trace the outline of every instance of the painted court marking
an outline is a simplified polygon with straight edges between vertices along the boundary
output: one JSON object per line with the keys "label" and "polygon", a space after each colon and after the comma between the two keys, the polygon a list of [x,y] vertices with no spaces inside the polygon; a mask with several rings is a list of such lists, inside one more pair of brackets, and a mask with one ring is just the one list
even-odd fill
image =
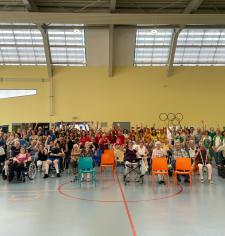
{"label": "painted court marking", "polygon": [[125,209],[130,225],[132,233],[133,236],[136,236],[137,235],[135,227],[133,221],[132,216],[129,209],[128,204],[126,200],[124,192],[122,188],[120,180],[118,175],[116,172],[117,179],[119,186],[119,187],[122,197]]}
{"label": "painted court marking", "polygon": [[[59,185],[57,189],[58,193],[67,198],[80,200],[83,201],[93,202],[102,203],[123,203],[123,201],[121,200],[105,200],[84,198],[72,195],[69,193],[67,192],[74,192],[70,190],[67,190],[62,188],[71,182],[68,181],[66,182],[65,182],[60,185]],[[156,198],[149,199],[137,200],[126,200],[126,202],[131,203],[135,203],[148,202],[161,200],[170,198],[174,198],[175,197],[183,192],[183,188],[182,185],[177,186],[179,187],[178,191],[174,193],[160,197]],[[119,178],[118,176],[117,174],[117,178]]]}

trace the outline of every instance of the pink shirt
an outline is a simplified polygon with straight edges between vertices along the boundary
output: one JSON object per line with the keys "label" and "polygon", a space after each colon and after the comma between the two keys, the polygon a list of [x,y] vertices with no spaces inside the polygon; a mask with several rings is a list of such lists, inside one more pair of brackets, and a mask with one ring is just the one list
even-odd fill
{"label": "pink shirt", "polygon": [[17,158],[17,161],[22,164],[26,161],[30,160],[29,159],[29,154],[27,153],[23,154],[19,153],[16,158]]}

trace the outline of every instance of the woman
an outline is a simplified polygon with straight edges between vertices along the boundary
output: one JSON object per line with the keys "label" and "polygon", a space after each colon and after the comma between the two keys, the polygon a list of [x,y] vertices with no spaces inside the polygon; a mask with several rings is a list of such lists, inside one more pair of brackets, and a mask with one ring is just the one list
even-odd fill
{"label": "woman", "polygon": [[134,142],[130,141],[128,142],[128,146],[126,150],[124,155],[125,169],[125,175],[127,176],[127,180],[129,183],[129,173],[132,165],[134,169],[135,167],[137,171],[134,172],[135,176],[135,180],[138,181],[139,181],[137,170],[137,168],[139,159],[137,157],[137,153],[136,155],[137,151],[134,149],[133,148],[133,143]]}
{"label": "woman", "polygon": [[197,162],[199,169],[200,178],[200,182],[202,183],[204,182],[203,173],[203,167],[205,167],[207,168],[207,172],[208,180],[210,184],[213,184],[212,177],[212,166],[209,162],[208,154],[208,150],[205,147],[203,142],[201,140],[199,143],[199,148],[197,148],[195,156],[195,162]]}
{"label": "woman", "polygon": [[21,175],[21,173],[25,168],[27,163],[31,161],[32,160],[30,155],[29,154],[26,150],[25,147],[22,146],[20,149],[20,153],[14,158],[13,157],[13,161],[9,166],[9,181],[11,181],[13,179],[14,175],[14,171],[18,172],[17,173],[17,180],[19,180]]}
{"label": "woman", "polygon": [[76,174],[77,172],[78,160],[80,156],[81,152],[80,153],[80,148],[78,144],[74,144],[72,149],[71,152],[71,157],[70,164],[72,171],[73,174]]}
{"label": "woman", "polygon": [[[155,144],[155,148],[153,150],[152,155],[152,159],[161,157],[165,157],[167,153],[166,152],[162,147],[161,149],[161,142],[159,141],[158,140]],[[164,178],[164,176],[160,174],[158,176],[158,180],[159,184],[165,183]]]}

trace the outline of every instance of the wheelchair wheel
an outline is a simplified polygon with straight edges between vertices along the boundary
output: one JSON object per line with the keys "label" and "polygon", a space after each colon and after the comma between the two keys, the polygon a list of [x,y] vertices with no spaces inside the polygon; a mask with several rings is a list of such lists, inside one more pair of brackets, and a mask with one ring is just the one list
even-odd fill
{"label": "wheelchair wheel", "polygon": [[27,175],[30,180],[33,180],[36,176],[37,169],[35,164],[33,163],[31,163],[28,168]]}

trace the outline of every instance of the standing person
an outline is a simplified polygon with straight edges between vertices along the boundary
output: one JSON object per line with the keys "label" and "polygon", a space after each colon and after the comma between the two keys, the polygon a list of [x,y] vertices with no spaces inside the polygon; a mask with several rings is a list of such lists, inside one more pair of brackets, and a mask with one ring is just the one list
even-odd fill
{"label": "standing person", "polygon": [[198,127],[196,131],[196,134],[194,136],[195,144],[198,145],[201,140],[202,136],[201,128]]}
{"label": "standing person", "polygon": [[220,148],[222,145],[222,140],[221,133],[219,129],[217,129],[216,132],[216,134],[213,139],[213,148],[215,161],[218,166],[221,162],[222,160],[222,153],[220,149]]}
{"label": "standing person", "polygon": [[78,161],[79,158],[81,154],[80,148],[78,144],[74,144],[72,149],[71,152],[71,157],[70,164],[72,171],[74,175],[77,173]]}
{"label": "standing person", "polygon": [[212,166],[209,162],[208,154],[209,152],[204,145],[204,143],[200,141],[199,146],[196,151],[195,157],[195,161],[197,162],[199,170],[200,178],[200,182],[202,183],[204,182],[203,173],[203,168],[206,167],[207,169],[208,180],[210,184],[213,184],[212,177]]}
{"label": "standing person", "polygon": [[104,151],[106,149],[108,149],[109,145],[109,141],[105,133],[104,133],[100,139],[99,141],[99,145],[100,149]]}

